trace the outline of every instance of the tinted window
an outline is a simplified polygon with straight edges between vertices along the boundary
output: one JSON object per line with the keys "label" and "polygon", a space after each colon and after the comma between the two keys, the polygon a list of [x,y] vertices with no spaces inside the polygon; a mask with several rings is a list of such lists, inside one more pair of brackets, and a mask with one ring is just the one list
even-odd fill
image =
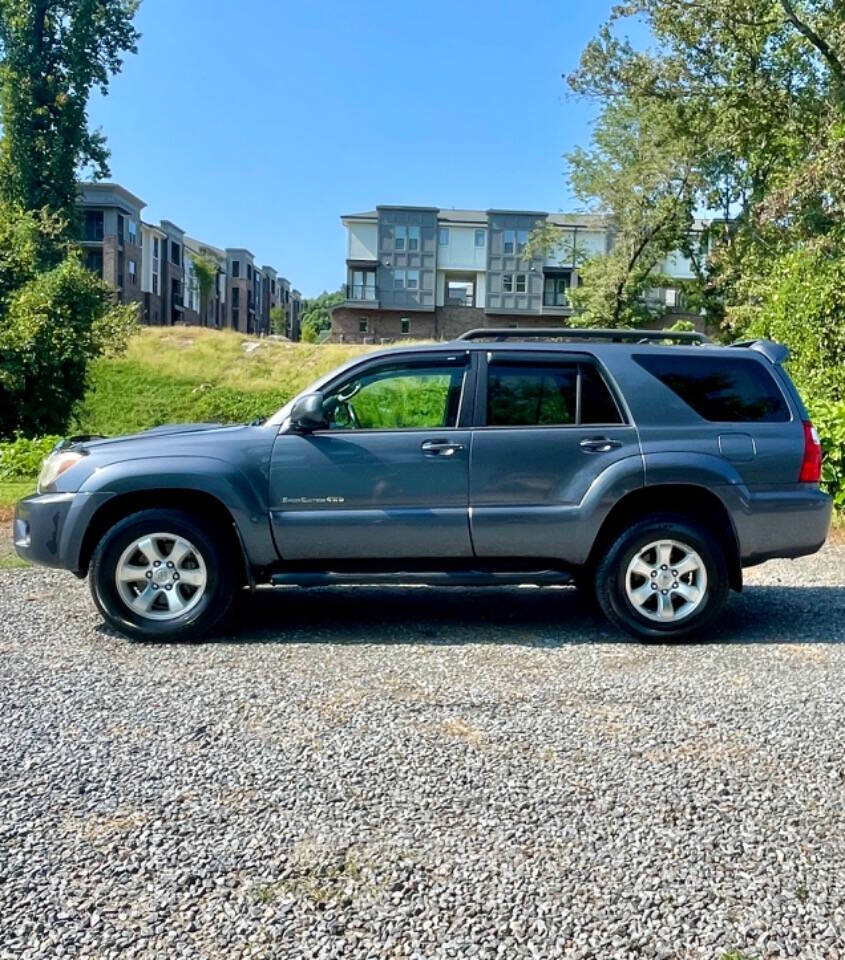
{"label": "tinted window", "polygon": [[597,369],[589,364],[581,364],[581,412],[580,423],[585,424],[616,424],[623,423],[618,407],[601,375]]}
{"label": "tinted window", "polygon": [[633,359],[675,393],[705,420],[720,422],[781,422],[789,420],[790,415],[782,394],[770,374],[755,360],[730,357],[702,357],[651,355],[640,355]]}
{"label": "tinted window", "polygon": [[487,425],[498,426],[565,425],[575,423],[576,409],[578,364],[543,365],[503,362],[492,362],[488,369],[487,408]]}
{"label": "tinted window", "polygon": [[439,428],[456,426],[466,364],[445,362],[431,365],[417,364],[375,369],[343,384],[327,398],[326,407],[330,428],[335,429],[388,429]]}

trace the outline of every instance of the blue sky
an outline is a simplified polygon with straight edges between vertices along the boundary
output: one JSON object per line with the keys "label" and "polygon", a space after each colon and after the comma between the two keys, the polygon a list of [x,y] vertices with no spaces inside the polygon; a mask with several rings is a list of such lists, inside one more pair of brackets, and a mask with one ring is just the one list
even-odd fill
{"label": "blue sky", "polygon": [[260,264],[273,264],[308,297],[345,280],[345,234],[338,217],[383,203],[560,210],[573,207],[565,182],[562,153],[588,139],[593,107],[570,96],[561,74],[575,67],[581,50],[609,12],[610,0],[512,0],[430,0],[425,4],[331,2],[327,0],[143,0],[136,22],[142,34],[138,56],[129,58],[106,98],[92,98],[90,120],[105,131],[112,154],[112,176],[146,201],[145,220],[172,219],[190,234],[220,246],[248,246]]}

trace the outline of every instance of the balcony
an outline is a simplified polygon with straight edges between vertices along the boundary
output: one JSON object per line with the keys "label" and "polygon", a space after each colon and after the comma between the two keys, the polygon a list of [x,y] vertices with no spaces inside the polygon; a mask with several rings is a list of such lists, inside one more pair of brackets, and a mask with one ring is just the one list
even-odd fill
{"label": "balcony", "polygon": [[368,303],[378,303],[378,288],[373,284],[359,284],[353,283],[351,284],[346,284],[346,297],[347,301],[359,303],[363,302]]}

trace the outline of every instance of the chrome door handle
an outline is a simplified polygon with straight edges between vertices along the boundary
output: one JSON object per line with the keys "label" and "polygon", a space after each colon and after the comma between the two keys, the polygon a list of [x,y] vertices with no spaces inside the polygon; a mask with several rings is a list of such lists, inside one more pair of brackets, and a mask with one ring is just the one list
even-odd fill
{"label": "chrome door handle", "polygon": [[621,446],[620,441],[604,437],[584,438],[580,443],[580,446],[584,452],[606,452]]}
{"label": "chrome door handle", "polygon": [[424,454],[430,456],[438,456],[449,457],[464,449],[464,445],[460,443],[455,443],[443,440],[425,441],[421,446],[421,449]]}

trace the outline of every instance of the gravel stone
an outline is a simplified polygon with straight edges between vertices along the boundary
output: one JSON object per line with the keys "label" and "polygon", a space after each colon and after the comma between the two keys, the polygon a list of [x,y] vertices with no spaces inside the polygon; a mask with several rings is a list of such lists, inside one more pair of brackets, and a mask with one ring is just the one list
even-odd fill
{"label": "gravel stone", "polygon": [[633,643],[590,614],[572,589],[443,590],[411,587],[263,591],[239,604],[240,633],[197,644],[133,644],[102,626],[84,585],[68,574],[26,568],[0,573],[0,959],[49,958],[489,958],[719,958],[732,951],[745,957],[835,960],[845,952],[845,547],[832,544],[815,557],[756,567],[707,641],[670,646]]}

